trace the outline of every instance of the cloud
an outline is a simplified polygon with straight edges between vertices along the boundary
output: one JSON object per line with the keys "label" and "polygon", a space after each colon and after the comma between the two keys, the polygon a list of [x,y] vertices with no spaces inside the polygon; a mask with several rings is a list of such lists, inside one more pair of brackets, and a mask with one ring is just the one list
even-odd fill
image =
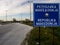
{"label": "cloud", "polygon": [[[11,15],[20,14],[20,13],[24,14],[27,13],[25,14],[30,14],[30,3],[27,2],[32,0],[0,0],[0,16],[5,16],[6,14],[6,9],[7,11],[7,15]],[[44,3],[54,3],[52,2],[57,3],[55,2],[59,3],[60,1],[60,0],[33,0],[33,2]],[[33,13],[33,4],[31,4],[31,13]],[[24,5],[21,5],[22,4]]]}
{"label": "cloud", "polygon": [[32,2],[36,3],[58,3],[60,1],[58,0],[36,0]]}
{"label": "cloud", "polygon": [[[28,6],[30,6],[28,2],[26,1],[32,1],[30,0],[0,0],[0,15],[4,15],[2,13],[6,14],[5,13],[7,9],[9,11],[7,12],[9,16],[10,14],[13,15],[11,14],[22,13],[29,13],[30,9],[30,7]],[[49,2],[59,2],[59,0],[33,0],[33,2],[45,3],[44,2],[46,3]],[[21,4],[24,4],[22,7]],[[31,8],[33,8],[32,6]]]}
{"label": "cloud", "polygon": [[11,14],[23,13],[29,13],[30,7],[29,5],[23,5],[25,6],[14,8],[16,9],[9,10],[8,13]]}
{"label": "cloud", "polygon": [[7,9],[9,11],[7,12],[10,16],[10,12],[11,14],[18,13],[27,12],[28,14],[29,9],[29,5],[21,6],[20,5],[27,0],[21,0],[23,1],[19,0],[1,0],[0,3],[0,15],[4,15],[2,13],[6,14],[5,13]]}

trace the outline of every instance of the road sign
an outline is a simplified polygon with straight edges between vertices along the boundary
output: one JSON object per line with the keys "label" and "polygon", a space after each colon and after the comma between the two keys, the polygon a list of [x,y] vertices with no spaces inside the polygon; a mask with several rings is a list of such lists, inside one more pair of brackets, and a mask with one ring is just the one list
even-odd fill
{"label": "road sign", "polygon": [[33,6],[34,18],[34,26],[38,26],[36,27],[41,26],[50,26],[48,27],[55,26],[59,26],[59,4],[57,3],[34,3]]}

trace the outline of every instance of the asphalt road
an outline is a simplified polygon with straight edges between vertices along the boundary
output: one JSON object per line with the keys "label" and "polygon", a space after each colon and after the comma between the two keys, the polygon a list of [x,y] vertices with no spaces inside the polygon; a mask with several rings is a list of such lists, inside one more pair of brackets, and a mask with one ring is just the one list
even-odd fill
{"label": "asphalt road", "polygon": [[20,45],[22,41],[23,41],[26,36],[26,34],[30,31],[32,30],[30,29],[34,28],[23,24],[15,23],[11,23],[13,24],[1,25],[0,28],[0,45]]}

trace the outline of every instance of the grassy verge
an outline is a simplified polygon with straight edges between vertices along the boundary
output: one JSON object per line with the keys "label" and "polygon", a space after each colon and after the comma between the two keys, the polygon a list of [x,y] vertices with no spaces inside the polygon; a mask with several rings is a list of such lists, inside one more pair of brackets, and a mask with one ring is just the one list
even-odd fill
{"label": "grassy verge", "polygon": [[60,38],[59,40],[60,36],[60,27],[55,27],[54,30],[54,35],[53,32],[53,28],[49,27],[50,28],[45,28],[41,27],[41,28],[40,32],[41,30],[40,35],[39,33],[39,29],[40,28],[36,27],[30,32],[30,34],[27,39],[28,41],[28,45],[37,45],[37,42],[39,42],[39,35],[41,36],[40,40],[40,44],[43,45],[52,45],[53,43],[53,35],[54,37],[54,45],[60,45]]}
{"label": "grassy verge", "polygon": [[[28,43],[28,45],[39,45],[37,44],[39,41],[39,35],[40,35],[40,44],[43,45],[53,45],[53,35],[54,37],[54,45],[60,45],[60,27],[46,27],[46,28],[41,27],[40,32],[41,30],[40,34],[39,33],[39,28],[38,27],[34,27],[31,31],[29,35],[28,35],[26,39],[27,39]],[[22,23],[28,25],[33,26],[33,22],[29,23],[31,22],[24,22]],[[54,35],[53,32],[53,28],[54,28]]]}

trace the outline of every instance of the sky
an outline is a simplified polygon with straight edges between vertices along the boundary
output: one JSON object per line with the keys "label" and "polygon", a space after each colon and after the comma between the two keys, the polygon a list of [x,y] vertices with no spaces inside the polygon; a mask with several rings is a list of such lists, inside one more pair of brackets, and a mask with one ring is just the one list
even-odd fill
{"label": "sky", "polygon": [[[32,0],[0,0],[0,20],[4,20],[5,22],[6,18],[6,13],[7,15],[7,20],[13,20],[11,19],[16,18],[18,20],[31,19],[29,18],[30,16],[30,3],[27,2]],[[60,3],[60,0],[33,0],[33,2],[31,2],[31,15],[33,20],[33,3],[38,3],[36,2],[41,3],[48,3],[46,2],[50,3],[54,2],[52,3]]]}

